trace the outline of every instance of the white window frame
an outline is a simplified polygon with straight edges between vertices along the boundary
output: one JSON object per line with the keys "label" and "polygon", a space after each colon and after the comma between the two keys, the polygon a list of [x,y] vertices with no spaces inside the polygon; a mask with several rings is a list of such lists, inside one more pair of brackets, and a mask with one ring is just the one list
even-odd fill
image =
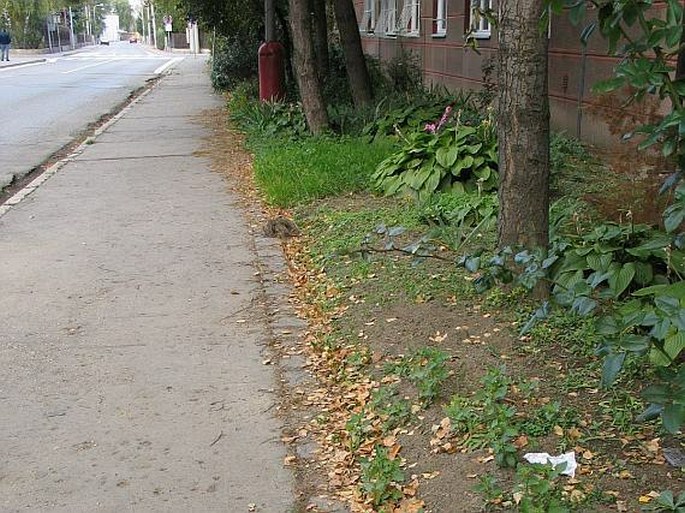
{"label": "white window frame", "polygon": [[487,17],[480,15],[478,11],[492,11],[492,0],[471,0],[471,9],[470,14],[472,37],[479,39],[487,39],[491,37],[491,25]]}
{"label": "white window frame", "polygon": [[436,9],[434,23],[435,21],[433,36],[445,36],[447,32],[447,21],[446,17],[447,13],[447,0],[436,0]]}
{"label": "white window frame", "polygon": [[380,19],[380,35],[383,35],[391,37],[395,37],[397,34],[397,8],[398,0],[381,0]]}
{"label": "white window frame", "polygon": [[421,4],[420,0],[404,0],[404,4],[401,13],[398,25],[400,30],[403,35],[417,37],[420,33],[420,26]]}
{"label": "white window frame", "polygon": [[376,6],[377,0],[364,0],[362,18],[359,27],[361,33],[373,34],[375,32],[377,20],[376,11]]}

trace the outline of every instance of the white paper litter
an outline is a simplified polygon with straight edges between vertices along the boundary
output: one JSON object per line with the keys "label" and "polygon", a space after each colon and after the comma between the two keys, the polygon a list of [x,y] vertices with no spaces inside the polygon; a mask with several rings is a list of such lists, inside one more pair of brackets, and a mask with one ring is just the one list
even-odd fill
{"label": "white paper litter", "polygon": [[569,452],[558,456],[553,456],[548,453],[528,453],[523,456],[524,459],[530,463],[537,464],[550,464],[556,467],[564,462],[566,465],[565,469],[560,473],[569,476],[573,478],[578,465],[575,458],[575,452]]}

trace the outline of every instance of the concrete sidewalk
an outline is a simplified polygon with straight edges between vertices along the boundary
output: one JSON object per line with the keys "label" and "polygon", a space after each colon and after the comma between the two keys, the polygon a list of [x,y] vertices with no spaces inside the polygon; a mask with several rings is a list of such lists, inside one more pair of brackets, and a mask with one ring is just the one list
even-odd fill
{"label": "concrete sidewalk", "polygon": [[222,106],[222,97],[212,94],[203,59],[186,59],[73,160],[0,218],[0,366],[3,370],[0,391],[0,512],[92,513],[97,512],[183,513],[290,512],[293,505],[293,478],[283,466],[284,455],[279,422],[273,417],[276,385],[272,366],[262,364],[271,333],[260,304],[263,290],[257,275],[259,258],[240,209],[221,176],[209,170],[207,162],[193,154],[210,134],[195,119],[204,110]]}
{"label": "concrete sidewalk", "polygon": [[0,69],[4,68],[13,67],[29,64],[35,64],[44,62],[48,61],[46,57],[30,56],[24,56],[16,57],[10,53],[10,61],[0,61]]}

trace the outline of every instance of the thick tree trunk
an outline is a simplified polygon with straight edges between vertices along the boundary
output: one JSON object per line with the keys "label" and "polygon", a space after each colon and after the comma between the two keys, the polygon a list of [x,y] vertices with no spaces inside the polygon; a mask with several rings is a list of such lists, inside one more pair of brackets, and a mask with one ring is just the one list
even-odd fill
{"label": "thick tree trunk", "polygon": [[315,65],[315,57],[312,39],[310,18],[308,8],[308,0],[289,0],[290,20],[294,51],[294,60],[296,75],[304,112],[310,131],[315,134],[320,134],[328,129],[329,125],[328,117]]}
{"label": "thick tree trunk", "polygon": [[365,58],[363,53],[357,20],[352,0],[334,0],[335,14],[344,54],[347,72],[354,103],[358,106],[362,106],[370,104],[372,100],[372,87]]}
{"label": "thick tree trunk", "polygon": [[545,9],[545,3],[538,0],[502,0],[500,4],[499,24],[498,129],[500,180],[499,192],[500,208],[498,231],[498,246],[521,245],[529,248],[538,247],[547,247],[549,240],[549,111],[547,77],[547,33],[541,26],[541,19]]}
{"label": "thick tree trunk", "polygon": [[313,29],[313,36],[316,59],[319,76],[323,79],[328,75],[329,69],[328,34],[328,23],[326,9],[326,0],[310,0],[311,6]]}

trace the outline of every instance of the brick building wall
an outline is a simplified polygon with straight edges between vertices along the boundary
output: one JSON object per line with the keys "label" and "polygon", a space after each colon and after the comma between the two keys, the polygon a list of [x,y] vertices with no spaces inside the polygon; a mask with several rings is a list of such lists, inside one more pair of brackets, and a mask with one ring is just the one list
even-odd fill
{"label": "brick building wall", "polygon": [[[444,0],[444,12],[439,12],[438,4],[442,0],[355,0],[364,50],[368,54],[386,61],[398,56],[404,51],[414,52],[422,69],[426,83],[443,85],[451,89],[477,90],[483,86],[483,64],[496,64],[497,40],[494,29],[490,36],[478,39],[478,52],[464,46],[464,35],[471,25],[470,0]],[[597,31],[591,36],[585,52],[580,42],[581,27],[574,26],[563,16],[553,16],[550,24],[549,37],[549,95],[552,127],[594,144],[603,145],[614,144],[618,137],[609,130],[623,114],[617,107],[594,95],[591,90],[592,84],[611,75],[616,59],[606,54],[607,45]],[[397,6],[397,18],[401,18],[402,4],[415,3],[419,14],[418,31],[400,30],[394,35],[386,35],[381,18],[391,5]],[[375,21],[369,14],[372,4],[375,8]],[[663,8],[663,2],[656,1],[655,9]],[[492,68],[492,80],[496,82],[496,69]],[[441,19],[437,15],[445,13]]]}

